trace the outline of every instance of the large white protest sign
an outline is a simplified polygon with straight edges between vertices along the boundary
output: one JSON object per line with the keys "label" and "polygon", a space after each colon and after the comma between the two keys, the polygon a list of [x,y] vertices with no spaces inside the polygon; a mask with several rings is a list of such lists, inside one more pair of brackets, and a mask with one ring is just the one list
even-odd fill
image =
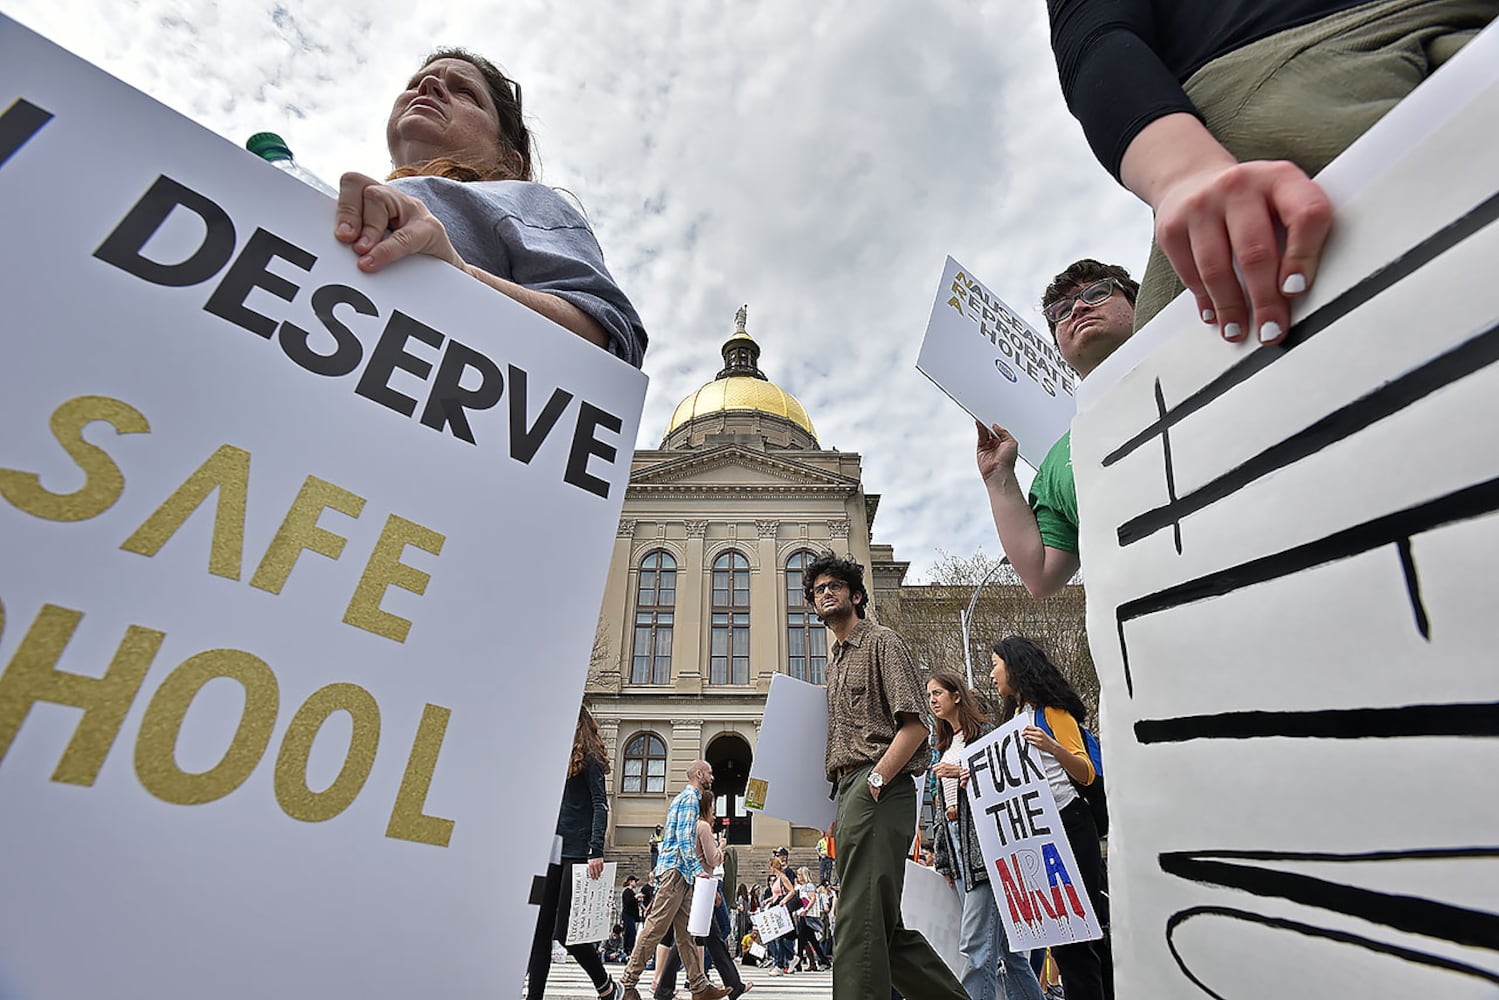
{"label": "large white protest sign", "polygon": [[952,257],[947,259],[916,367],[985,427],[996,423],[1006,428],[1017,440],[1021,458],[1036,468],[1051,447],[1067,430],[1075,411],[1073,394],[1076,375],[1065,362],[1049,334],[1039,333]]}
{"label": "large white protest sign", "polygon": [[567,944],[590,943],[604,940],[609,935],[617,862],[606,862],[598,879],[590,877],[587,864],[574,864],[564,876],[572,879],[572,898],[565,940]]}
{"label": "large white protest sign", "polygon": [[969,964],[959,947],[962,918],[962,902],[955,887],[934,869],[908,859],[905,864],[905,874],[901,900],[901,915],[904,926],[921,933],[942,958],[954,975],[960,979],[967,973]]}
{"label": "large white protest sign", "polygon": [[836,802],[829,797],[830,787],[823,769],[826,754],[827,726],[826,689],[779,673],[772,678],[747,787],[745,806],[790,822],[825,830],[835,819]]}
{"label": "large white protest sign", "polygon": [[976,829],[996,902],[1012,949],[1019,951],[1100,938],[1102,931],[1084,885],[1041,762],[1041,752],[1027,744],[1019,734],[1035,720],[1022,714],[965,749],[965,762],[970,772],[968,794]]}
{"label": "large white protest sign", "polygon": [[496,996],[519,988],[535,913],[527,904],[530,872],[544,870],[644,391],[644,376],[449,266],[416,258],[369,277],[332,237],[333,202],[5,19],[0,19],[0,207],[8,247],[0,279],[0,957],[6,987],[27,1000],[88,997]]}
{"label": "large white protest sign", "polygon": [[1458,59],[1486,59],[1486,82],[1457,100],[1452,115],[1411,142],[1379,141],[1404,155],[1340,205],[1314,289],[1282,346],[1228,345],[1206,330],[1181,331],[1079,415],[1073,437],[1093,654],[1101,681],[1111,799],[1110,906],[1119,996],[1237,996],[1492,997],[1499,988],[1499,799],[1491,793],[1499,766],[1499,621],[1492,598],[1499,539],[1499,300],[1488,289],[1499,246],[1499,37],[1492,29]]}

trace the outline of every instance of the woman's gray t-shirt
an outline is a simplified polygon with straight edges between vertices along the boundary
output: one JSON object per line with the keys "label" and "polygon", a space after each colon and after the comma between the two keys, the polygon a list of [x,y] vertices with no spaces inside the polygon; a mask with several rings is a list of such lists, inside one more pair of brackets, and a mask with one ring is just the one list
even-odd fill
{"label": "woman's gray t-shirt", "polygon": [[569,302],[597,321],[610,335],[609,351],[640,368],[648,339],[637,312],[605,267],[602,252],[584,217],[552,188],[537,183],[518,181],[461,182],[438,177],[405,177],[388,182],[394,187],[421,200],[443,224],[455,249],[467,263],[533,290],[553,294]]}

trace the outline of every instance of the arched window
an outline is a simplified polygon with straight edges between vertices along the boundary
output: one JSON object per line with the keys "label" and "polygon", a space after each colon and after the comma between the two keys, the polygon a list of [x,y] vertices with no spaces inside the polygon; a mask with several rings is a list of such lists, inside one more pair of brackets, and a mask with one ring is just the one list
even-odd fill
{"label": "arched window", "polygon": [[634,684],[670,684],[670,665],[674,614],[676,563],[671,554],[658,550],[646,555],[640,564],[633,654],[630,682]]}
{"label": "arched window", "polygon": [[625,749],[621,792],[626,793],[663,793],[666,789],[666,746],[663,740],[652,732],[642,732],[629,739]]}
{"label": "arched window", "polygon": [[804,598],[803,583],[803,572],[815,559],[814,553],[801,551],[791,555],[786,564],[786,578],[788,674],[797,679],[820,685],[825,683],[827,656],[826,628]]}
{"label": "arched window", "polygon": [[720,555],[713,564],[712,581],[712,622],[710,656],[710,684],[749,684],[749,611],[750,575],[748,559],[739,552],[731,551]]}

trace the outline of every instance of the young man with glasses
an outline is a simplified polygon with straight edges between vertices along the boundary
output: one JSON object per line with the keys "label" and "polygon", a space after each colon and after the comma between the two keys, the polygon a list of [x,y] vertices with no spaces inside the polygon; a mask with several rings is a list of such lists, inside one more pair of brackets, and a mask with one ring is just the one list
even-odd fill
{"label": "young man with glasses", "polygon": [[804,571],[803,594],[835,638],[827,673],[828,728],[824,768],[838,795],[836,871],[841,888],[833,960],[833,1000],[885,1000],[894,985],[904,996],[926,1000],[968,1000],[963,987],[921,934],[903,927],[900,913],[905,861],[915,832],[917,789],[913,777],[927,768],[926,691],[907,646],[894,631],[866,620],[868,599],[861,566],[851,558],[838,559],[829,553],[813,561]]}
{"label": "young man with glasses", "polygon": [[[1028,497],[1016,478],[1017,444],[1013,436],[997,424],[988,429],[979,424],[976,455],[1003,550],[1031,595],[1041,598],[1057,593],[1079,570],[1077,500],[1071,460],[1069,431],[1054,444],[1038,469]],[[1133,329],[1134,305],[1139,286],[1124,268],[1085,258],[1074,263],[1055,277],[1042,296],[1042,311],[1062,356],[1080,377],[1086,377],[1130,337]]]}

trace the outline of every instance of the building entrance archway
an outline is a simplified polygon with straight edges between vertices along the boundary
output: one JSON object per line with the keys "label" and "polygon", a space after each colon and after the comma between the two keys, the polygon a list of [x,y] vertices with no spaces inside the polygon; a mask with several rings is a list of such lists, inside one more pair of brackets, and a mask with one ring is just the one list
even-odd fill
{"label": "building entrance archway", "polygon": [[717,799],[717,810],[720,826],[727,826],[729,844],[748,845],[751,841],[751,818],[743,802],[753,755],[749,744],[742,736],[726,732],[714,738],[707,747],[705,759],[713,768],[714,780],[712,789]]}

